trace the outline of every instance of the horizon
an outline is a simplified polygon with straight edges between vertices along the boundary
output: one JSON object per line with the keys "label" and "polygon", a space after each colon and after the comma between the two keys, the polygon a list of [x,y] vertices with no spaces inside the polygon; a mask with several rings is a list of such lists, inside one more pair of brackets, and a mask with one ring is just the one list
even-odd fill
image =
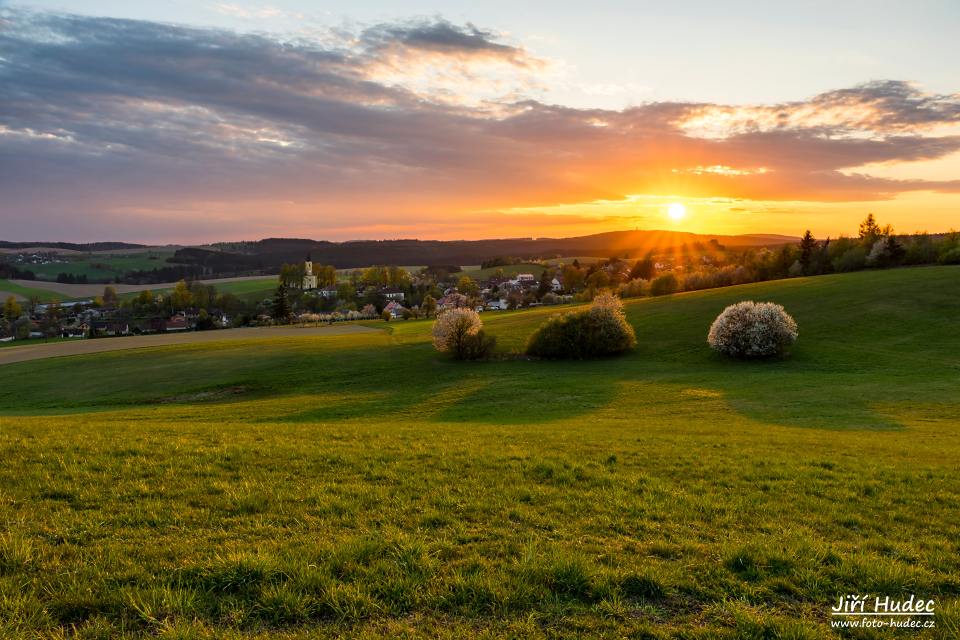
{"label": "horizon", "polygon": [[356,3],[348,10],[322,11],[301,0],[164,5],[68,0],[0,1],[0,131],[2,240],[13,242],[131,242],[148,245],[224,243],[223,236],[320,238],[333,242],[398,239],[451,240],[584,236],[636,227],[708,235],[851,236],[868,212],[900,234],[952,231],[960,217],[960,94],[947,60],[960,57],[953,26],[960,23],[960,6],[932,1],[871,8],[821,3],[787,10],[746,2],[722,9],[703,2],[676,9],[652,4],[607,7],[586,17],[573,6],[553,5],[547,15],[531,7],[414,2],[401,11],[375,0]]}
{"label": "horizon", "polygon": [[[402,242],[406,241],[425,242],[467,242],[564,240],[605,234],[628,233],[646,233],[651,234],[662,233],[683,234],[706,238],[717,237],[760,237],[781,238],[787,240],[799,240],[802,234],[783,234],[756,232],[737,234],[720,234],[700,233],[692,231],[664,229],[614,229],[576,236],[512,236],[469,238],[428,238],[406,237],[371,238],[348,238],[340,240],[334,240],[292,236],[268,236],[255,239],[225,240],[216,240],[208,242],[179,243],[175,242],[155,244],[126,240],[108,239],[80,242],[56,239],[42,240],[34,238],[27,240],[10,240],[0,239],[0,242],[7,242],[15,244],[36,244],[40,246],[47,244],[76,244],[80,245],[120,243],[148,247],[201,247],[205,246],[253,243],[275,240],[303,241],[340,244],[370,242]],[[932,235],[941,235],[952,231],[928,232]]]}

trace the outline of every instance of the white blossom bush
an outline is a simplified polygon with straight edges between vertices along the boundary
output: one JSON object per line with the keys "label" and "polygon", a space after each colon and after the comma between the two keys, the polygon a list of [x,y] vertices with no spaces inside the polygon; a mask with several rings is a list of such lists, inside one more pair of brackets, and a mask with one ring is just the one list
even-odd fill
{"label": "white blossom bush", "polygon": [[495,342],[493,337],[485,335],[482,329],[482,322],[478,313],[471,309],[461,307],[444,310],[433,323],[432,332],[433,345],[440,352],[447,353],[456,359],[465,360],[480,359],[489,356],[493,349]]}
{"label": "white blossom bush", "polygon": [[759,358],[783,355],[798,337],[798,328],[796,322],[781,305],[767,302],[759,303],[751,301],[744,301],[727,307],[721,312],[710,327],[707,340],[712,349],[724,355],[740,358]]}

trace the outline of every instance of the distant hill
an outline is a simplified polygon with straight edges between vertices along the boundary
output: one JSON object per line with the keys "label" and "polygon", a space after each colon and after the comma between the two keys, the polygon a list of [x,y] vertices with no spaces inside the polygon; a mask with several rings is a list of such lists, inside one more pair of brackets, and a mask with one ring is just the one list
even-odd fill
{"label": "distant hill", "polygon": [[[532,259],[583,256],[606,257],[636,257],[677,248],[702,246],[714,240],[728,247],[776,246],[799,241],[794,237],[766,234],[728,235],[705,235],[672,231],[636,231],[610,232],[570,238],[516,238],[448,241],[407,239],[389,240],[364,240],[336,242],[294,238],[269,238],[257,241],[216,243],[203,246],[177,247],[174,255],[153,269],[157,273],[127,273],[132,282],[163,282],[181,277],[219,277],[276,273],[282,264],[300,262],[309,254],[315,262],[342,268],[357,268],[377,264],[412,265],[471,265],[501,257]],[[73,243],[63,242],[0,242],[0,253],[11,253],[21,250],[60,252],[105,252],[123,250],[135,251],[149,249],[148,245],[116,242]]]}
{"label": "distant hill", "polygon": [[17,250],[36,249],[41,251],[46,249],[85,252],[111,251],[129,249],[136,249],[145,248],[149,245],[120,242],[68,243],[70,242],[18,242],[0,241],[0,250]]}
{"label": "distant hill", "polygon": [[714,240],[728,247],[776,246],[799,241],[794,237],[768,234],[728,235],[706,235],[669,231],[620,231],[568,238],[520,238],[450,241],[403,239],[397,240],[365,240],[337,242],[290,238],[269,238],[254,242],[224,243],[203,248],[187,248],[179,250],[170,262],[202,266],[215,273],[245,272],[255,269],[276,270],[284,263],[300,262],[309,254],[315,262],[334,265],[338,268],[354,268],[374,264],[421,265],[440,264],[477,264],[495,257],[513,257],[529,259],[574,256],[612,257],[617,256],[637,257],[655,251],[707,243]]}

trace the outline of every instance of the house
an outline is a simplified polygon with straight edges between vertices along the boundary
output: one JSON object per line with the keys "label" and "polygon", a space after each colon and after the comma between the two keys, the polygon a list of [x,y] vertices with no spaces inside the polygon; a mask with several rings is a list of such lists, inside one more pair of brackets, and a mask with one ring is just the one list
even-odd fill
{"label": "house", "polygon": [[85,323],[65,326],[60,329],[60,336],[64,338],[83,338],[86,334],[88,327]]}
{"label": "house", "polygon": [[405,309],[401,304],[394,300],[392,300],[384,307],[384,311],[389,312],[392,318],[400,317]]}
{"label": "house", "polygon": [[400,289],[396,287],[385,287],[380,290],[381,295],[383,295],[387,300],[402,301],[404,300],[405,296],[404,292]]}
{"label": "house", "polygon": [[516,276],[516,282],[522,285],[527,284],[527,285],[537,283],[537,278],[531,273],[521,273]]}
{"label": "house", "polygon": [[121,321],[105,319],[89,320],[90,334],[93,335],[116,336],[123,335],[129,335],[131,332],[128,324]]}
{"label": "house", "polygon": [[318,290],[320,296],[326,299],[333,299],[338,297],[338,291],[336,287],[331,285]]}
{"label": "house", "polygon": [[463,307],[467,306],[467,297],[459,293],[449,293],[441,298],[437,303],[437,307],[441,310],[445,309]]}
{"label": "house", "polygon": [[557,293],[563,291],[563,284],[561,279],[555,276],[551,281],[550,285],[553,292]]}
{"label": "house", "polygon": [[184,331],[188,329],[188,326],[186,317],[182,315],[174,315],[165,322],[164,330],[168,332]]}
{"label": "house", "polygon": [[487,302],[486,308],[492,310],[506,310],[508,307],[508,301],[504,298],[493,300]]}

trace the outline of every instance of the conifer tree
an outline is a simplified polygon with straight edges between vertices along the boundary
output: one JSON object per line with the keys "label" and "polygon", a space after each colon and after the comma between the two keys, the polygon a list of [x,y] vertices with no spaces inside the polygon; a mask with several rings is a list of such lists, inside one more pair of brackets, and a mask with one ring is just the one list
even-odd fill
{"label": "conifer tree", "polygon": [[288,323],[291,313],[291,311],[287,295],[287,286],[281,281],[275,292],[273,302],[273,318],[277,321],[283,323]]}

